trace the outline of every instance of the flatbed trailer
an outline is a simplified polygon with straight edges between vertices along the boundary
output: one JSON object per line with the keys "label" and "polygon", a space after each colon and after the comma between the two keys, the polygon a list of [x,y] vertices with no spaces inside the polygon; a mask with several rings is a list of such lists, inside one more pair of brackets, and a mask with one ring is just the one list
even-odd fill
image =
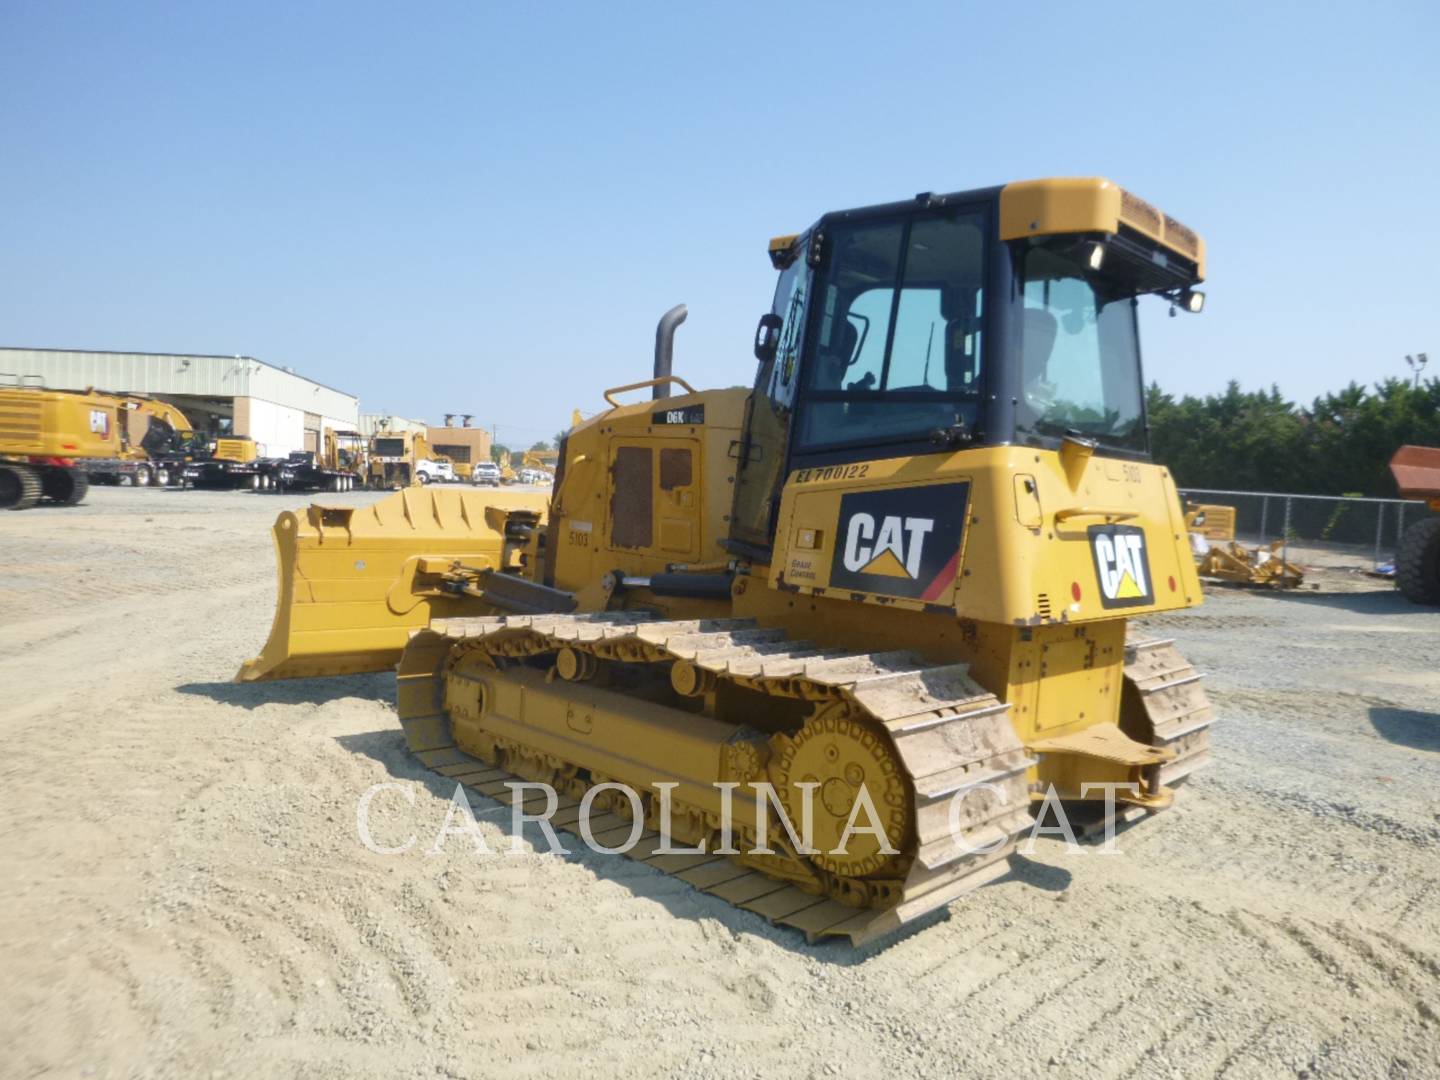
{"label": "flatbed trailer", "polygon": [[362,484],[362,477],[356,472],[345,469],[327,468],[312,451],[295,451],[278,464],[274,489],[279,492],[294,491],[321,491],[340,492],[352,490]]}

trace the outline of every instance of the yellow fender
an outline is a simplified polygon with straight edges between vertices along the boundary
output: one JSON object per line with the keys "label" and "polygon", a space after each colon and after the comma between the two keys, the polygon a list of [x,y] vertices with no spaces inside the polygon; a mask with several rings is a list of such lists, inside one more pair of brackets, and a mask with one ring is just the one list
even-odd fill
{"label": "yellow fender", "polygon": [[524,492],[484,493],[448,488],[408,488],[365,507],[309,506],[305,511],[280,513],[272,530],[277,558],[278,595],[272,630],[260,655],[244,663],[235,679],[240,682],[359,673],[393,669],[412,633],[428,626],[430,618],[475,614],[475,600],[440,593],[438,576],[456,562],[475,569],[505,569],[505,519],[516,510],[546,515],[548,494]]}

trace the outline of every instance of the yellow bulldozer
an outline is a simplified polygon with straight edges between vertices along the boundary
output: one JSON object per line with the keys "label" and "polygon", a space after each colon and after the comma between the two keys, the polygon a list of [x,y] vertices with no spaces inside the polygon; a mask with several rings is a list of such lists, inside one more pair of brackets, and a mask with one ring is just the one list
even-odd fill
{"label": "yellow bulldozer", "polygon": [[279,600],[269,642],[237,675],[241,681],[398,669],[398,714],[409,745],[423,763],[475,790],[552,812],[553,822],[783,925],[861,943],[889,933],[1001,874],[1040,809],[1081,804],[1164,809],[1176,783],[1207,760],[1211,712],[1197,673],[1170,641],[1134,631],[1135,619],[1202,600],[1177,490],[1166,468],[1148,461],[1136,312],[1139,297],[1156,295],[1189,312],[1203,306],[1204,244],[1193,231],[1108,180],[1037,180],[828,214],[804,232],[770,241],[775,300],[756,328],[754,385],[698,392],[671,370],[680,305],[659,322],[653,377],[605,392],[608,409],[567,433],[552,493],[408,489],[365,508],[314,506],[276,520]]}
{"label": "yellow bulldozer", "polygon": [[88,490],[88,477],[81,463],[86,459],[117,459],[126,449],[124,427],[127,405],[122,399],[94,391],[78,392],[19,385],[0,388],[0,509],[29,509],[43,500],[64,505],[81,503]]}

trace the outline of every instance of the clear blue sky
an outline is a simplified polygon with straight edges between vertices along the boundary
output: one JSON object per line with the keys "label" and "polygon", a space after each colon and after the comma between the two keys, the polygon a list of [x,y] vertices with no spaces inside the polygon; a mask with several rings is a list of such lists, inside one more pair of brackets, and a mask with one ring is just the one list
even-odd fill
{"label": "clear blue sky", "polygon": [[603,387],[648,376],[655,319],[677,301],[692,311],[677,340],[677,370],[698,385],[749,383],[752,327],[774,288],[764,243],[833,209],[1044,175],[1108,175],[1197,229],[1210,244],[1209,310],[1171,320],[1155,300],[1143,325],[1148,374],[1175,392],[1218,391],[1230,377],[1300,396],[1405,371],[1403,354],[1428,349],[1440,374],[1436,265],[1440,195],[1440,4],[1206,4],[481,4],[88,4],[0,1],[0,344],[249,354],[361,395],[362,409],[439,419],[442,411],[471,412],[513,445],[552,435],[576,407],[597,411]]}

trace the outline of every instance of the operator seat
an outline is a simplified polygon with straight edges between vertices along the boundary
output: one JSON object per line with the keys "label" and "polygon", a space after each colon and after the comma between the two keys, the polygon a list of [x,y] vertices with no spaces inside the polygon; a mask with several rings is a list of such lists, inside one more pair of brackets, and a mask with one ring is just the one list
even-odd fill
{"label": "operator seat", "polygon": [[1023,311],[1022,335],[1021,339],[1020,404],[1022,411],[1031,421],[1045,414],[1054,402],[1056,388],[1048,377],[1049,365],[1057,338],[1059,326],[1055,315],[1044,308],[1025,307]]}
{"label": "operator seat", "polygon": [[1047,374],[1049,362],[1058,333],[1058,321],[1055,315],[1043,308],[1025,307],[1023,311],[1022,343],[1022,374],[1025,381],[1037,377],[1043,377]]}

